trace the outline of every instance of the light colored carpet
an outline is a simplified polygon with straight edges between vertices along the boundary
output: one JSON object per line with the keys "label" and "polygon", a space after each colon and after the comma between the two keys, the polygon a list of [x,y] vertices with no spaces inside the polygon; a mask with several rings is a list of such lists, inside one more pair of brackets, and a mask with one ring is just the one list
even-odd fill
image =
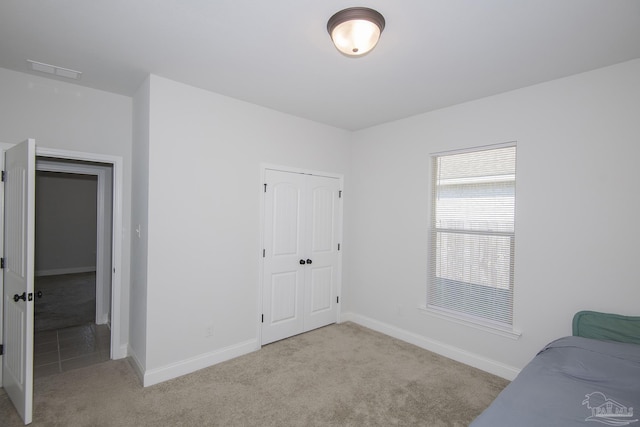
{"label": "light colored carpet", "polygon": [[[348,322],[326,327],[265,346],[259,351],[144,389],[126,360],[112,361],[39,379],[35,383],[34,426],[394,426],[466,426],[487,407],[508,382],[502,379],[352,323]],[[0,395],[0,419],[8,426],[22,425],[3,391]]]}

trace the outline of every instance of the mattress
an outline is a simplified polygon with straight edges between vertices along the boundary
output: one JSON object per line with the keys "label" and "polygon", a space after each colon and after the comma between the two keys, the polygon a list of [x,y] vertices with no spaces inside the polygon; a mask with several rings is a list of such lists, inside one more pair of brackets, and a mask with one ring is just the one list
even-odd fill
{"label": "mattress", "polygon": [[477,427],[517,426],[521,427],[606,425],[619,426],[625,425],[640,426],[640,345],[626,342],[605,341],[576,336],[570,336],[558,339],[545,346],[496,399],[470,426]]}

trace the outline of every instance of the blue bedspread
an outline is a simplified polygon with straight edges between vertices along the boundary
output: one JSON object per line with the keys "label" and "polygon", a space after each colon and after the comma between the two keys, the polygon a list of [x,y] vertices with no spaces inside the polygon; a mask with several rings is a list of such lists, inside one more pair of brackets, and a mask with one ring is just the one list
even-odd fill
{"label": "blue bedspread", "polygon": [[607,341],[602,341],[579,337],[570,336],[556,340],[545,347],[500,394],[492,404],[470,425],[474,427],[527,426],[589,426],[607,425],[618,426],[627,425],[640,427],[640,349],[640,345]]}

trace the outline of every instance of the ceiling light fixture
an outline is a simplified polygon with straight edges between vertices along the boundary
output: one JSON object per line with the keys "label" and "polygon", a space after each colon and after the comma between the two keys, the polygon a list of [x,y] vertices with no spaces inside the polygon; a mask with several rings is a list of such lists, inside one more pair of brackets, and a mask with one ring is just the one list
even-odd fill
{"label": "ceiling light fixture", "polygon": [[333,42],[338,50],[348,56],[363,56],[375,47],[382,32],[385,26],[385,19],[380,13],[372,9],[363,7],[352,7],[340,11],[334,14],[329,20],[327,24],[327,29],[331,37]]}

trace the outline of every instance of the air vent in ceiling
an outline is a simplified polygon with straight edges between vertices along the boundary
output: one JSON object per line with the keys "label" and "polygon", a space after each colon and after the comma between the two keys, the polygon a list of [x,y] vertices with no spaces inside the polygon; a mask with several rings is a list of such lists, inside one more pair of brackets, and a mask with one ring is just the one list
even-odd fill
{"label": "air vent in ceiling", "polygon": [[31,60],[27,60],[32,70],[45,73],[67,78],[77,80],[82,76],[82,72],[70,69]]}

